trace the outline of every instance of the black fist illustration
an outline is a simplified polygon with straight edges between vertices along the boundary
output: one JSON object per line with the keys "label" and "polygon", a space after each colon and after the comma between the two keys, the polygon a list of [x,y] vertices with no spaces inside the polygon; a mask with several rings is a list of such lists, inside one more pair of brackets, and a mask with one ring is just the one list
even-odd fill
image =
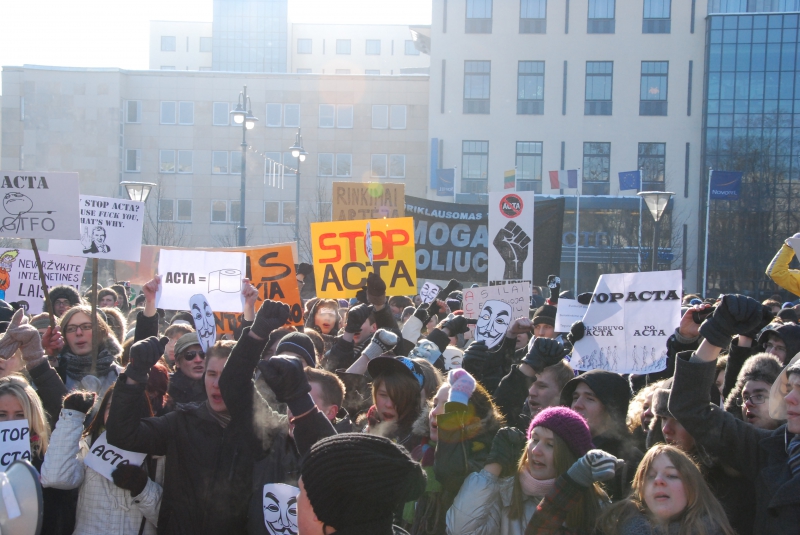
{"label": "black fist illustration", "polygon": [[504,228],[500,230],[493,240],[493,244],[505,262],[504,279],[509,280],[519,280],[523,278],[523,265],[529,254],[528,246],[532,240],[523,230],[520,226],[513,222],[509,222]]}

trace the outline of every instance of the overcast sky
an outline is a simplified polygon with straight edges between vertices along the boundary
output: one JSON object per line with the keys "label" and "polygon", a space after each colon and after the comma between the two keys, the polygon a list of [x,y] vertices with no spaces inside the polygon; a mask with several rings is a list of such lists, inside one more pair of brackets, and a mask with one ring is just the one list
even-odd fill
{"label": "overcast sky", "polygon": [[[101,67],[118,67],[132,69],[146,69],[148,65],[149,20],[212,21],[212,0],[0,0],[0,66],[31,64],[58,66]],[[431,16],[431,0],[289,0],[289,17],[293,22],[326,23],[374,23],[429,24]]]}

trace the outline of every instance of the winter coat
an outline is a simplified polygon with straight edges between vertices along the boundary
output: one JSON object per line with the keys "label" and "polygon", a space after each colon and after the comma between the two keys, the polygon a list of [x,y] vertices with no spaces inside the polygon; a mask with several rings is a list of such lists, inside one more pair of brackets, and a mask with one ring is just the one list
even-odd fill
{"label": "winter coat", "polygon": [[195,380],[190,378],[180,370],[176,370],[170,377],[168,389],[171,404],[179,404],[203,402],[206,400],[207,396],[204,383],[202,379]]}
{"label": "winter coat", "polygon": [[755,489],[756,512],[753,533],[775,535],[796,533],[800,524],[800,475],[792,476],[788,463],[786,446],[792,437],[785,425],[773,431],[762,430],[740,420],[710,402],[709,389],[714,383],[716,372],[716,362],[691,362],[687,360],[689,354],[682,354],[677,360],[675,374],[668,407],[670,411],[699,444],[723,463],[740,472]]}
{"label": "winter coat", "polygon": [[591,438],[595,447],[625,461],[623,468],[617,470],[613,479],[602,484],[612,502],[622,499],[627,496],[630,490],[632,481],[639,464],[643,458],[643,454],[634,444],[634,439],[628,434],[621,434],[617,432],[609,432]]}
{"label": "winter coat", "polygon": [[469,347],[466,348],[462,364],[463,368],[467,371],[491,393],[496,391],[501,381],[511,370],[512,364],[518,363],[519,359],[525,356],[525,350],[515,351],[516,338],[504,337],[501,344],[489,351],[488,358],[477,358],[469,353]]}
{"label": "winter coat", "polygon": [[[360,340],[358,344],[344,340],[341,335],[335,338],[332,346],[325,356],[323,367],[329,371],[334,371],[348,368],[360,357],[361,353],[371,340],[371,336],[367,339]],[[398,347],[402,344],[403,338],[396,321],[392,313],[391,308],[387,305],[381,310],[374,313],[376,325],[376,330],[381,328],[392,332],[398,336]],[[309,320],[313,326],[313,321],[310,314]]]}
{"label": "winter coat", "polygon": [[83,463],[90,446],[86,440],[81,438],[85,414],[74,410],[63,409],[57,425],[52,434],[50,444],[41,471],[42,486],[63,489],[80,488],[74,533],[82,535],[138,535],[143,516],[146,520],[144,534],[155,534],[162,494],[164,458],[158,459],[156,481],[149,479],[143,491],[133,498],[130,491],[122,489]]}
{"label": "winter coat", "polygon": [[556,479],[554,490],[547,494],[537,507],[536,511],[526,529],[525,535],[590,535],[591,532],[571,529],[564,526],[568,512],[572,507],[577,507],[585,488],[580,486],[565,473]]}
{"label": "winter coat", "polygon": [[526,432],[530,421],[529,415],[527,418],[521,414],[522,408],[526,405],[526,401],[531,384],[535,381],[535,378],[528,377],[519,370],[519,365],[511,365],[510,372],[501,380],[493,396],[494,400],[509,426],[515,427]]}
{"label": "winter coat", "polygon": [[[800,295],[800,270],[793,269],[789,269],[789,265],[792,259],[795,255],[795,251],[787,245],[783,244],[766,269],[766,273],[776,284],[795,295]],[[788,357],[792,358],[793,354]]]}
{"label": "winter coat", "polygon": [[471,473],[466,479],[446,515],[447,535],[523,535],[530,520],[533,516],[541,497],[524,496],[523,513],[519,519],[509,519],[509,512],[515,475],[501,479],[484,470],[479,472]]}

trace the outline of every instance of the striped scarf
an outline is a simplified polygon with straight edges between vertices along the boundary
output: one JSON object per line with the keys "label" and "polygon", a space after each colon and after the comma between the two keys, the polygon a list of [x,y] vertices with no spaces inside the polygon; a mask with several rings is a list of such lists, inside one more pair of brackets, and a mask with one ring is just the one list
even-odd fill
{"label": "striped scarf", "polygon": [[794,436],[787,446],[787,452],[789,456],[788,462],[792,475],[796,477],[800,472],[800,434]]}

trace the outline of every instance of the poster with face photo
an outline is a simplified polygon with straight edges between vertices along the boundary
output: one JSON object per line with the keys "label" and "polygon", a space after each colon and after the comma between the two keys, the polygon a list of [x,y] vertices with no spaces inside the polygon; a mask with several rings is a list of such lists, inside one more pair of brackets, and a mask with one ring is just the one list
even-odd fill
{"label": "poster with face photo", "polygon": [[501,343],[510,324],[516,319],[522,317],[529,317],[530,282],[503,285],[471,288],[463,290],[464,298],[464,316],[478,321],[474,328],[474,336],[476,340],[485,342],[488,348],[495,347]]}
{"label": "poster with face photo", "polygon": [[284,484],[270,483],[263,486],[262,497],[264,520],[267,531],[270,535],[298,535],[297,511],[297,497],[299,493],[299,488]]}

